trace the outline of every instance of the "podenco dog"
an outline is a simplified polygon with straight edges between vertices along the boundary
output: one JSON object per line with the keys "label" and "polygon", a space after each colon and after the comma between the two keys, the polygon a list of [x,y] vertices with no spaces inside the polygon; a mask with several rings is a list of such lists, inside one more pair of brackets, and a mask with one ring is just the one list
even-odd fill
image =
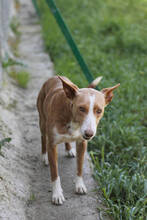
{"label": "podenco dog", "polygon": [[42,87],[39,94],[37,101],[37,105],[39,113],[42,144],[42,154],[44,163],[47,165],[49,160],[52,184],[52,203],[59,205],[65,201],[58,173],[57,150],[56,148],[57,144],[64,143],[69,156],[75,156],[75,152],[71,147],[70,142],[76,141],[77,167],[77,174],[75,184],[75,189],[76,193],[81,194],[85,194],[87,190],[82,177],[82,172],[83,166],[84,156],[87,146],[87,141],[92,139],[96,133],[97,126],[104,113],[104,109],[107,104],[112,100],[113,94],[113,90],[117,88],[120,84],[110,88],[106,88],[99,91],[93,89],[100,80],[100,77],[93,81],[89,86],[89,88],[84,88],[80,89],[68,79],[66,77],[56,76],[46,81]]}

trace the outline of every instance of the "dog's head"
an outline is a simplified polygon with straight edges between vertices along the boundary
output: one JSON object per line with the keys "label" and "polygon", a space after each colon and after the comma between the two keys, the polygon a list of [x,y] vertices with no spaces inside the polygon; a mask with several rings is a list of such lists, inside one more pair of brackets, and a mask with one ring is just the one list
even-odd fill
{"label": "dog's head", "polygon": [[98,91],[94,88],[96,85],[100,80],[100,78],[93,81],[89,86],[89,88],[84,88],[80,89],[74,84],[68,81],[67,82],[65,78],[59,76],[59,77],[62,82],[64,91],[68,99],[70,99],[72,108],[73,120],[74,122],[79,124],[81,135],[85,140],[89,140],[93,138],[95,136],[96,132],[97,126],[104,113],[104,109],[111,101],[113,97],[113,90],[117,88],[120,84],[118,84],[114,86],[109,88],[105,88],[100,91]]}

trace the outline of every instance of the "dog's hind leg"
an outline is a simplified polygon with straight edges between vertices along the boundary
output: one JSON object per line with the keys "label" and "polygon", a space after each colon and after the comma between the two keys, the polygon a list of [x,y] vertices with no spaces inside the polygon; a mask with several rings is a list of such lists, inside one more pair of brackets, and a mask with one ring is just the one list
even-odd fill
{"label": "dog's hind leg", "polygon": [[45,125],[43,117],[41,119],[41,115],[40,117],[40,121],[39,125],[40,123],[41,138],[42,152],[42,159],[43,163],[47,166],[49,164],[48,159],[47,149],[46,142],[46,134]]}
{"label": "dog's hind leg", "polygon": [[76,150],[73,148],[72,147],[70,144],[71,143],[65,143],[65,149],[67,153],[67,156],[70,157],[75,157],[76,155]]}
{"label": "dog's hind leg", "polygon": [[46,154],[46,136],[45,135],[41,135],[41,139],[42,147],[42,154]]}
{"label": "dog's hind leg", "polygon": [[46,136],[44,135],[41,136],[42,148],[42,159],[43,163],[47,166],[49,164],[48,159],[48,155],[46,147]]}

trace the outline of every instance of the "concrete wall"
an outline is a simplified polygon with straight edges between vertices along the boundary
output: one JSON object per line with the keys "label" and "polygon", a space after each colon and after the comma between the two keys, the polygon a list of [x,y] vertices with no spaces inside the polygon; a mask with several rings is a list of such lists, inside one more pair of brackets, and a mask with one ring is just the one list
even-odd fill
{"label": "concrete wall", "polygon": [[7,54],[11,54],[8,43],[8,39],[10,34],[11,34],[10,23],[11,19],[15,13],[14,5],[14,1],[12,0],[0,0],[0,88],[2,85],[3,72],[2,65],[2,59],[4,59],[6,55]]}

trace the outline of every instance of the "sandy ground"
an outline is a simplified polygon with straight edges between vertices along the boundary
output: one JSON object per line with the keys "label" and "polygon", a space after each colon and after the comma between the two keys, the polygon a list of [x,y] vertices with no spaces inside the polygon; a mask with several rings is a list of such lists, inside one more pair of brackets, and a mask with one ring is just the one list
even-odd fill
{"label": "sandy ground", "polygon": [[0,156],[0,219],[5,220],[76,220],[96,220],[100,219],[97,207],[101,207],[101,199],[95,191],[96,185],[91,175],[90,163],[87,154],[86,157],[84,167],[84,178],[88,191],[88,195],[80,196],[75,194],[75,188],[74,184],[76,171],[76,159],[67,158],[64,149],[63,145],[58,146],[59,152],[59,171],[66,201],[62,206],[54,206],[51,202],[51,184],[50,180],[49,167],[44,167],[41,158],[40,133],[38,123],[38,114],[36,108],[36,99],[40,88],[43,82],[49,77],[53,75],[53,66],[47,54],[45,54],[41,35],[41,30],[33,7],[31,1],[27,0],[21,0],[21,6],[18,15],[18,19],[20,22],[21,40],[19,46],[19,51],[20,57],[28,66],[28,70],[32,76],[27,89],[18,88],[6,75],[3,88],[0,92],[0,139],[7,137],[11,137],[12,141],[4,146],[2,149],[3,156]]}

